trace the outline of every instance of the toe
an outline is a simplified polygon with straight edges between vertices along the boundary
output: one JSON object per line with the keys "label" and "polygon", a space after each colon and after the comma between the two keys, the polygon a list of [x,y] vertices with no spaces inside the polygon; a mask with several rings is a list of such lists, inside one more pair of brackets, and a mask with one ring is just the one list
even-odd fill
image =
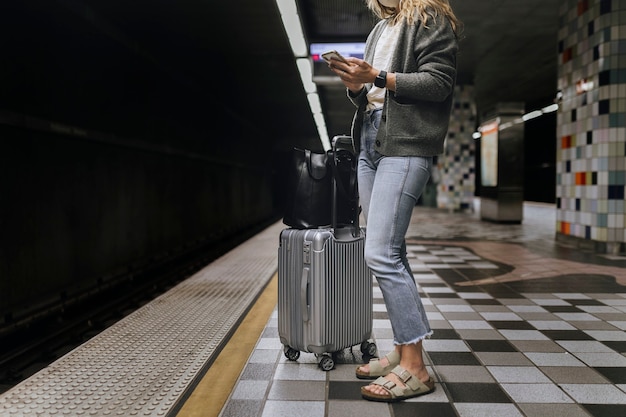
{"label": "toe", "polygon": [[364,389],[368,392],[374,394],[381,394],[381,390],[382,390],[380,386],[373,384],[371,384],[364,387]]}

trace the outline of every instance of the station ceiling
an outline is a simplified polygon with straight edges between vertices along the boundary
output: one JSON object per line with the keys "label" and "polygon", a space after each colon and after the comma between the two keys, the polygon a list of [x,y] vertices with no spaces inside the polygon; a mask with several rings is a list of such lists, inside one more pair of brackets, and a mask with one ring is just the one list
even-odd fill
{"label": "station ceiling", "polygon": [[[453,10],[464,25],[458,58],[458,85],[474,85],[478,115],[491,110],[497,102],[522,102],[532,110],[550,104],[557,93],[557,37],[559,0],[450,0]],[[343,40],[357,41],[365,39],[373,23],[371,16],[364,7],[364,0],[298,0],[304,22],[304,29],[309,42],[339,42]],[[323,85],[318,87],[330,132],[343,132],[354,110],[345,104],[345,93],[341,85]]]}

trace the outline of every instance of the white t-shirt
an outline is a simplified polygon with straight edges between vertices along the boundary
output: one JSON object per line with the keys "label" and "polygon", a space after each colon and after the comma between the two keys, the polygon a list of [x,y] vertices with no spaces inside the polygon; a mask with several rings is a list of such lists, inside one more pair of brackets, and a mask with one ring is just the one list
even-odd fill
{"label": "white t-shirt", "polygon": [[[401,25],[399,24],[392,25],[388,23],[377,42],[375,49],[372,67],[382,70],[386,70],[389,68],[390,60],[395,48],[398,36],[398,32]],[[367,93],[368,103],[367,109],[369,110],[382,107],[384,102],[385,94],[385,89],[373,86],[371,90]]]}

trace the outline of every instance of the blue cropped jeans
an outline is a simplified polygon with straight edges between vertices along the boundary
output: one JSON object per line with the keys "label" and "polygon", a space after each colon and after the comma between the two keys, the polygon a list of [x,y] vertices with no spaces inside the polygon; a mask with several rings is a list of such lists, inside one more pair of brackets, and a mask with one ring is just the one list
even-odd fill
{"label": "blue cropped jeans", "polygon": [[365,260],[375,275],[384,299],[394,336],[394,345],[400,345],[416,343],[430,336],[432,332],[411,270],[407,258],[405,237],[414,207],[426,184],[430,175],[433,157],[387,157],[380,154],[375,150],[374,145],[382,111],[378,109],[365,113],[361,138],[361,148],[358,165],[358,181],[360,201],[366,220]]}

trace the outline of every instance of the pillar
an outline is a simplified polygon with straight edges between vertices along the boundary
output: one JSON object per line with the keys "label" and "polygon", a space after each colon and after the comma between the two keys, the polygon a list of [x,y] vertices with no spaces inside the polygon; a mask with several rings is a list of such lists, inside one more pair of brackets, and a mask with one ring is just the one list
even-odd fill
{"label": "pillar", "polygon": [[626,212],[625,203],[626,169],[626,32],[623,28],[626,23],[626,1],[614,0],[564,0],[561,6],[558,39],[558,84],[560,100],[560,107],[558,111],[556,201],[557,239],[576,242],[578,246],[591,248],[599,252],[615,253],[623,251],[626,238]]}
{"label": "pillar", "polygon": [[466,209],[473,210],[473,202],[475,191],[475,143],[472,135],[476,128],[476,110],[473,85],[462,85],[455,88],[455,94],[448,134],[446,138],[444,154],[438,157],[438,162],[433,177],[436,187],[436,199],[438,208],[444,208],[452,211]]}

